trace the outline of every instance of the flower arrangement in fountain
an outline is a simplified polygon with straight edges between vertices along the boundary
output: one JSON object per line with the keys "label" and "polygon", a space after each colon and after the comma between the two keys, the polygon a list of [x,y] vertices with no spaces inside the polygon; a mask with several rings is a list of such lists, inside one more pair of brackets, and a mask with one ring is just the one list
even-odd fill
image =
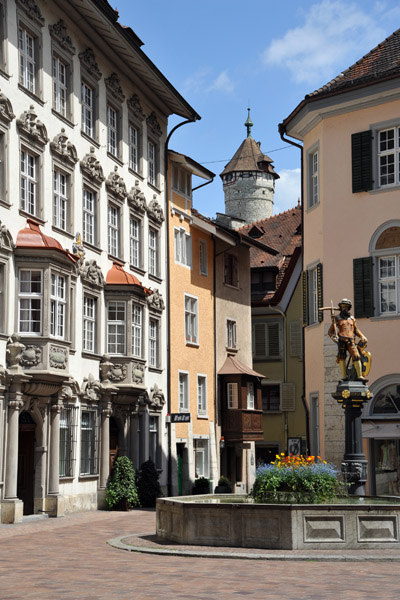
{"label": "flower arrangement in fountain", "polygon": [[329,464],[320,457],[297,455],[280,453],[274,462],[257,467],[255,483],[249,495],[258,503],[284,502],[305,503],[321,503],[334,500],[337,496],[342,496],[347,494],[346,484],[338,480],[339,472],[334,465]]}

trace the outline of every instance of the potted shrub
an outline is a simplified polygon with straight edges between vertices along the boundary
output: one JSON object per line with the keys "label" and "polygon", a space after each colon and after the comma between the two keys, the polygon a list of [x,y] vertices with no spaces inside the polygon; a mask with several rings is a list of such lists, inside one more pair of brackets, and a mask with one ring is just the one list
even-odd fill
{"label": "potted shrub", "polygon": [[338,481],[339,472],[334,465],[328,464],[319,457],[309,457],[289,455],[282,453],[274,462],[257,467],[255,483],[249,495],[258,503],[320,503],[333,500],[337,497],[347,495],[347,485]]}
{"label": "potted shrub", "polygon": [[228,478],[224,476],[221,476],[218,481],[218,485],[215,487],[214,492],[216,494],[223,494],[232,493],[232,484]]}
{"label": "potted shrub", "polygon": [[157,498],[161,496],[161,488],[158,480],[159,478],[159,474],[153,461],[150,459],[142,464],[137,478],[137,482],[139,501],[141,506],[146,508],[155,507]]}
{"label": "potted shrub", "polygon": [[210,492],[210,483],[208,479],[204,477],[198,477],[200,478],[196,478],[194,483],[193,490],[193,494],[196,495],[200,495],[209,494]]}
{"label": "potted shrub", "polygon": [[109,480],[106,487],[106,504],[109,509],[118,510],[128,510],[139,505],[139,501],[135,479],[135,471],[131,460],[125,456],[121,456],[116,458]]}

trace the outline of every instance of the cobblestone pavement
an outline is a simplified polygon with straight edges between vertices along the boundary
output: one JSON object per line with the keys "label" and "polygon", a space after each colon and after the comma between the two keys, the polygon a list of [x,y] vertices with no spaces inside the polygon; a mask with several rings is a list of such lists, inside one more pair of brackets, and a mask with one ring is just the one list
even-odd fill
{"label": "cobblestone pavement", "polygon": [[123,551],[107,545],[107,540],[117,537],[141,536],[155,531],[155,512],[139,510],[129,513],[105,512],[80,513],[60,519],[43,519],[10,526],[0,525],[0,600],[31,599],[55,600],[64,599],[115,599],[119,600],[130,599],[209,599],[228,600],[245,598],[268,600],[381,599],[400,600],[400,564],[395,562],[382,562],[333,562],[236,559],[154,555]]}

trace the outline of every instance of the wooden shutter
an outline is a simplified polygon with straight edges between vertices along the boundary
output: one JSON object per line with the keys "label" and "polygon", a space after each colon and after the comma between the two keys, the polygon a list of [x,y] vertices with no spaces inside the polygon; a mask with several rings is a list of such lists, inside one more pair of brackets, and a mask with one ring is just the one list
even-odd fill
{"label": "wooden shutter", "polygon": [[302,330],[301,321],[299,320],[297,321],[291,321],[289,326],[290,346],[290,356],[302,358]]}
{"label": "wooden shutter", "polygon": [[309,272],[305,271],[302,274],[302,298],[303,320],[303,325],[305,326],[309,324],[309,320],[308,299],[308,273]]}
{"label": "wooden shutter", "polygon": [[281,383],[281,411],[295,411],[295,383]]}
{"label": "wooden shutter", "polygon": [[268,357],[280,357],[280,327],[278,322],[268,323]]}
{"label": "wooden shutter", "polygon": [[367,318],[373,316],[374,312],[373,299],[373,270],[372,257],[367,257],[363,258],[358,258],[353,260],[354,301],[354,313],[356,318]]}
{"label": "wooden shutter", "polygon": [[266,323],[259,323],[255,322],[253,327],[254,358],[264,358],[266,355]]}
{"label": "wooden shutter", "polygon": [[323,311],[319,310],[323,307],[323,284],[322,269],[322,265],[320,262],[317,266],[317,296],[318,312],[317,319],[318,317],[318,322],[322,322],[324,318],[324,314]]}
{"label": "wooden shutter", "polygon": [[371,190],[373,186],[372,173],[372,131],[369,130],[352,134],[351,138],[352,160],[352,192],[355,193]]}

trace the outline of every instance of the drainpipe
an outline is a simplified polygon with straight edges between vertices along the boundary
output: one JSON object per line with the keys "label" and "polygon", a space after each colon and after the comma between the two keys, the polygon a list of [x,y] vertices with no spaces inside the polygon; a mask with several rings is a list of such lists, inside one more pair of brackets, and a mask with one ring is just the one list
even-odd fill
{"label": "drainpipe", "polygon": [[[170,139],[175,131],[182,126],[199,120],[195,117],[192,119],[188,119],[176,125],[169,133],[166,139],[165,146],[165,154],[164,158],[165,166],[165,179],[166,233],[166,243],[167,269],[167,298],[166,307],[167,329],[167,413],[171,414],[171,363],[170,340],[170,274],[169,251],[169,242],[170,238],[169,231],[170,220],[169,199],[169,192],[170,188],[168,178],[168,147]],[[172,496],[172,457],[171,452],[172,448],[171,435],[171,422],[168,425],[168,437],[167,482],[168,496]]]}
{"label": "drainpipe", "polygon": [[[301,202],[301,234],[302,256],[302,272],[304,272],[304,177],[303,179],[304,171],[304,167],[303,146],[284,136],[287,134],[285,124],[281,123],[277,127],[281,138],[281,140],[299,149],[301,154],[301,196],[300,194]],[[301,398],[305,412],[306,418],[306,431],[307,453],[309,453],[310,447],[310,434],[309,411],[306,401],[305,394],[305,330],[303,326],[302,331],[303,357],[302,373],[303,383],[302,395]]]}

